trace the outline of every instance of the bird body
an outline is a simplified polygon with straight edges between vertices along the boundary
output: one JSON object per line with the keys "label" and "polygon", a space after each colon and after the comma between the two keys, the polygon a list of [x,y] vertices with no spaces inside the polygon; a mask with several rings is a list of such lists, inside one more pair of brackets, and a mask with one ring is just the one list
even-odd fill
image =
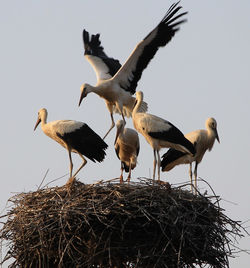
{"label": "bird body", "polygon": [[184,136],[194,144],[196,149],[196,153],[195,156],[192,156],[192,160],[197,162],[200,163],[204,155],[207,150],[211,151],[215,141],[215,138],[219,135],[215,133],[209,126],[207,130],[200,129],[202,130],[197,130],[193,132],[190,132]]}
{"label": "bird body", "polygon": [[[100,34],[92,35],[90,40],[89,34],[85,29],[83,32],[83,38],[86,58],[94,68],[97,78],[97,84],[94,86],[84,83],[81,87],[81,94],[79,104],[80,105],[83,99],[91,92],[93,92],[105,99],[107,107],[110,113],[112,123],[110,128],[104,137],[105,138],[115,125],[113,117],[113,113],[120,113],[125,123],[125,116],[129,117],[131,116],[135,100],[132,96],[136,90],[137,84],[141,77],[142,73],[156,53],[159,48],[165,46],[172,38],[179,29],[178,26],[186,20],[177,20],[187,13],[185,12],[175,16],[175,15],[181,8],[177,3],[171,6],[166,14],[159,24],[140,42],[136,46],[122,67],[118,60],[108,57],[104,52],[99,39]],[[147,112],[147,105],[144,101],[141,106],[142,111]]]}
{"label": "bird body", "polygon": [[124,128],[125,125],[123,120],[119,120],[116,125],[117,125],[117,132],[115,140],[115,150],[118,158],[120,159],[121,163],[121,169],[120,182],[123,182],[123,170],[125,170],[125,172],[129,172],[128,177],[128,182],[130,181],[131,175],[131,170],[132,170],[136,167],[138,154],[139,154],[140,146],[138,133],[134,130],[130,128]]}
{"label": "bird body", "polygon": [[[190,154],[194,154],[195,152],[194,148],[191,142],[186,139],[181,131],[168,121],[154,115],[146,113],[140,111],[140,106],[143,100],[143,93],[139,91],[136,94],[136,98],[137,102],[134,108],[132,116],[135,129],[144,136],[147,141],[153,149],[154,153],[153,178],[155,178],[155,171],[156,163],[158,163],[158,179],[160,179],[160,163],[161,163],[160,159],[159,152],[161,148],[167,148],[171,147],[186,153]],[[155,157],[157,152],[157,158]]]}
{"label": "bird body", "polygon": [[206,130],[202,129],[193,131],[184,136],[194,145],[196,152],[193,156],[187,154],[173,149],[169,149],[162,157],[162,164],[161,162],[162,171],[169,171],[177,165],[184,164],[190,164],[189,173],[191,181],[192,186],[192,162],[195,162],[194,177],[195,175],[195,186],[197,189],[197,169],[198,165],[202,160],[204,155],[207,150],[211,151],[213,146],[216,138],[220,142],[217,130],[217,121],[213,118],[208,118],[206,121]]}
{"label": "bird body", "polygon": [[[186,140],[181,132],[172,124],[170,122],[159,117],[148,113],[138,112],[140,113],[135,113],[133,120],[135,128],[144,136],[147,141],[154,149],[159,150],[165,147],[177,148],[185,152],[189,153],[192,148]],[[186,148],[190,147],[190,149]]]}
{"label": "bird body", "polygon": [[[133,108],[135,102],[135,98],[127,91],[121,91],[117,85],[118,84],[114,83],[112,79],[110,80],[99,80],[95,87],[92,86],[86,83],[81,86],[85,88],[81,90],[84,91],[86,95],[92,92],[98,95],[105,100],[106,104],[107,107],[111,115],[111,119],[113,115],[113,113],[118,113],[122,115],[127,117],[131,117]],[[146,112],[147,109],[147,105],[144,101],[143,108]]]}
{"label": "bird body", "polygon": [[[35,130],[41,121],[41,127],[44,133],[51,138],[56,141],[68,150],[70,161],[70,178],[74,178],[76,175],[87,162],[83,155],[90,159],[90,160],[94,162],[96,161],[100,162],[104,160],[106,154],[105,151],[108,147],[106,143],[86,124],[82,122],[71,120],[60,120],[54,121],[47,123],[47,110],[44,108],[38,111],[38,119],[34,129]],[[72,164],[71,152],[78,153],[81,158],[83,159],[83,163],[72,177],[73,162]]]}

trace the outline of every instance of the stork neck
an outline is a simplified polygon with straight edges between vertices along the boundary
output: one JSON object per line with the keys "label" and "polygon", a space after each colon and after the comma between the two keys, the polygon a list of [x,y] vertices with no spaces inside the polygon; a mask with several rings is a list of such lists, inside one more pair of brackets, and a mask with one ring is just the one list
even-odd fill
{"label": "stork neck", "polygon": [[140,108],[142,101],[142,99],[138,99],[136,100],[137,102],[134,108],[132,114],[132,118],[137,112],[138,114],[138,111]]}
{"label": "stork neck", "polygon": [[102,96],[102,91],[103,91],[101,86],[97,85],[96,86],[88,85],[88,93],[91,93],[92,92],[100,96]]}

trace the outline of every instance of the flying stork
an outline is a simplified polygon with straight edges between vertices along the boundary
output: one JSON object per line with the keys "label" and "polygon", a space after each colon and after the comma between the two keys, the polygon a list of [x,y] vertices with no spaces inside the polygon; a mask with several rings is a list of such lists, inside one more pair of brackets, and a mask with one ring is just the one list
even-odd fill
{"label": "flying stork", "polygon": [[136,94],[136,103],[132,115],[133,123],[136,130],[141,133],[153,149],[154,156],[153,169],[153,179],[155,179],[155,175],[156,163],[158,167],[158,180],[160,180],[160,168],[161,162],[159,152],[160,148],[168,148],[170,147],[192,155],[196,152],[193,145],[190,141],[186,139],[181,131],[168,121],[154,115],[143,112],[141,112],[140,107],[143,100],[143,93],[139,90]]}
{"label": "flying stork", "polygon": [[162,161],[161,163],[162,171],[169,171],[177,165],[184,164],[189,164],[189,174],[191,182],[191,188],[193,193],[192,162],[195,162],[194,174],[195,188],[197,190],[197,171],[198,165],[202,160],[204,155],[207,150],[211,151],[216,138],[219,143],[220,142],[217,130],[217,121],[213,118],[208,118],[205,123],[206,127],[206,130],[202,129],[191,132],[184,136],[195,146],[196,152],[194,156],[181,152],[171,148],[162,156]]}
{"label": "flying stork", "polygon": [[[60,120],[54,121],[47,123],[47,116],[48,114],[46,108],[41,108],[38,113],[38,118],[34,128],[35,131],[41,121],[41,127],[44,133],[67,149],[69,157],[70,163],[70,177],[67,183],[73,182],[75,177],[82,168],[86,165],[87,161],[84,157],[85,156],[94,162],[96,161],[100,162],[104,160],[106,154],[105,151],[109,146],[103,141],[101,137],[97,134],[85,123],[72,120]],[[71,152],[78,153],[81,158],[84,161],[72,177],[73,164],[71,154]]]}
{"label": "flying stork", "polygon": [[139,154],[140,146],[138,133],[134,130],[130,128],[125,128],[125,124],[123,120],[118,120],[116,124],[117,127],[117,131],[115,141],[115,150],[118,158],[120,159],[121,163],[121,168],[120,183],[123,183],[123,172],[124,168],[126,170],[124,171],[129,173],[127,179],[128,183],[130,182],[131,176],[131,170],[132,170],[136,167],[138,154]]}
{"label": "flying stork", "polygon": [[[179,29],[178,26],[187,20],[177,20],[188,13],[186,12],[176,15],[176,14],[181,8],[177,2],[171,6],[161,21],[141,42],[139,42],[128,58],[125,63],[121,66],[118,60],[108,57],[104,52],[99,39],[100,34],[92,35],[91,40],[90,40],[88,31],[83,30],[83,38],[85,50],[85,56],[95,70],[97,78],[97,83],[95,86],[85,83],[81,85],[81,93],[79,103],[79,107],[84,97],[85,98],[90,92],[93,92],[101,97],[105,99],[106,105],[110,114],[112,123],[110,128],[103,138],[105,138],[115,125],[113,117],[113,112],[121,114],[125,123],[125,116],[130,118],[136,98],[132,97],[136,90],[137,84],[141,77],[142,73],[156,53],[159,48],[165,46],[172,38]],[[141,108],[145,113],[147,110],[147,105],[144,101],[141,106]]]}

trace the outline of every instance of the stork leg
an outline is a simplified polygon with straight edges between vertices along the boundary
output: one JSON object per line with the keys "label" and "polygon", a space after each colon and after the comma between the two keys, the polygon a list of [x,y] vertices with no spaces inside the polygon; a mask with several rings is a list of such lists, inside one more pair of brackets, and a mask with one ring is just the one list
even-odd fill
{"label": "stork leg", "polygon": [[76,172],[74,174],[72,177],[75,178],[75,177],[84,166],[86,165],[87,161],[83,156],[83,155],[78,152],[79,156],[82,158],[83,162]]}
{"label": "stork leg", "polygon": [[158,181],[160,181],[160,171],[161,161],[160,157],[159,150],[157,150],[157,156],[158,160],[157,158],[158,173]]}
{"label": "stork leg", "polygon": [[197,185],[198,187],[197,182],[197,170],[198,164],[199,163],[195,162],[194,174],[195,186],[195,190],[197,194]]}
{"label": "stork leg", "polygon": [[123,183],[123,171],[124,169],[122,161],[121,163],[121,172],[120,179],[120,183]]}
{"label": "stork leg", "polygon": [[115,126],[114,117],[113,119],[113,114],[111,111],[110,114],[112,123],[110,128],[103,138],[103,141],[106,137],[114,127]]}
{"label": "stork leg", "polygon": [[68,148],[68,151],[70,163],[70,179],[72,177],[73,163],[72,161],[71,150],[72,149]]}
{"label": "stork leg", "polygon": [[127,178],[127,182],[130,183],[131,175],[131,160],[130,162],[129,169],[129,173]]}
{"label": "stork leg", "polygon": [[155,180],[155,172],[157,160],[156,159],[156,150],[154,149],[153,151],[154,155],[153,168],[153,180]]}
{"label": "stork leg", "polygon": [[70,175],[70,176],[66,184],[69,185],[71,185],[74,181],[74,177],[72,177],[73,164],[72,159],[71,152],[71,148],[68,147],[67,149],[68,149],[69,158],[70,162],[70,173],[69,171]]}
{"label": "stork leg", "polygon": [[191,190],[193,194],[193,185],[192,172],[192,161],[189,166],[189,175],[191,183]]}
{"label": "stork leg", "polygon": [[126,126],[126,121],[124,116],[122,111],[121,113],[122,117],[125,124]]}

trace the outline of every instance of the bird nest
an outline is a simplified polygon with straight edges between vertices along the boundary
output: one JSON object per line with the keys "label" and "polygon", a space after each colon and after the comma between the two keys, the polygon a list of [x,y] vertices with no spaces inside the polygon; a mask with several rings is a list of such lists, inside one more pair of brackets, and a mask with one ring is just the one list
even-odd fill
{"label": "bird nest", "polygon": [[7,220],[0,232],[0,239],[7,241],[9,249],[4,261],[13,257],[13,262],[9,267],[98,267],[103,268],[120,267],[161,267],[228,267],[228,257],[232,255],[231,247],[236,236],[241,237],[241,224],[228,218],[220,207],[216,196],[194,195],[186,190],[184,186],[172,187],[167,183],[155,184],[150,180],[140,178],[137,183],[121,184],[114,182],[102,182],[90,185],[76,181],[71,187],[67,186],[39,189],[33,192],[23,193],[14,196],[9,200],[13,203],[7,214]]}

